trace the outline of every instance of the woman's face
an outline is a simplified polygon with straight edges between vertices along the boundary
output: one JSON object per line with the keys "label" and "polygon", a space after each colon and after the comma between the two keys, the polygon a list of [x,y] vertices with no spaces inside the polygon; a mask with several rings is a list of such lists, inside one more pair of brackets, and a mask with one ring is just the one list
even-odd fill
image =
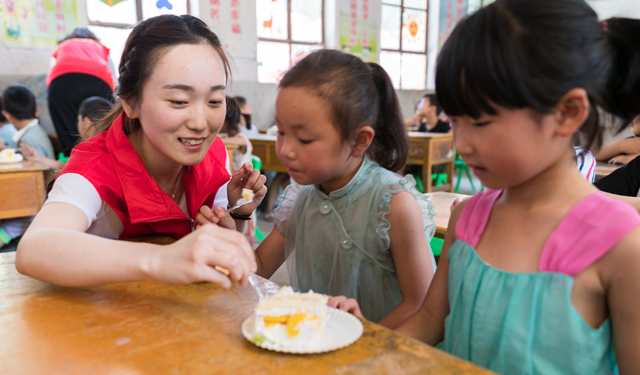
{"label": "woman's face", "polygon": [[139,118],[141,126],[139,137],[144,158],[155,163],[176,163],[180,165],[195,165],[202,160],[223,125],[226,111],[225,95],[226,79],[223,61],[214,48],[207,44],[190,45],[182,44],[168,48],[163,52],[154,67],[152,75],[144,87],[141,100],[136,103],[125,103],[125,110],[130,118]]}

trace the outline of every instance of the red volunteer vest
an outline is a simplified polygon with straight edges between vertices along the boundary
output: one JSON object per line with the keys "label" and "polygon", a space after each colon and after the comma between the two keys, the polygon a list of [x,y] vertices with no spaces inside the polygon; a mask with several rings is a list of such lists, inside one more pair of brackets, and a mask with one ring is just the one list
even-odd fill
{"label": "red volunteer vest", "polygon": [[74,173],[82,175],[95,187],[101,197],[118,215],[124,228],[119,238],[124,238],[149,234],[162,234],[178,240],[192,231],[193,220],[200,207],[205,204],[211,207],[219,188],[229,181],[230,175],[226,169],[227,151],[221,139],[217,137],[201,162],[189,168],[183,179],[189,217],[185,215],[176,202],[163,192],[158,184],[150,175],[123,130],[123,122],[121,114],[108,130],[80,144],[73,149],[71,157],[59,175]]}
{"label": "red volunteer vest", "polygon": [[51,69],[46,80],[47,88],[55,78],[62,75],[72,73],[79,73],[92,75],[101,79],[111,86],[115,90],[115,83],[113,79],[112,72],[108,65],[109,49],[95,40],[86,38],[73,38],[60,43],[52,55],[56,59],[56,63]]}

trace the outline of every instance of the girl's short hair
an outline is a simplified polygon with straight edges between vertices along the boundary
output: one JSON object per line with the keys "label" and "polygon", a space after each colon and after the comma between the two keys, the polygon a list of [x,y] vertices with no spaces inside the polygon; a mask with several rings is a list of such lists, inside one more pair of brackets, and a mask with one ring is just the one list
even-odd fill
{"label": "girl's short hair", "polygon": [[367,152],[368,156],[386,169],[396,172],[403,168],[406,162],[408,151],[408,140],[404,128],[398,100],[389,77],[380,65],[373,63],[366,63],[354,56],[335,50],[319,50],[308,55],[288,71],[281,80],[279,88],[302,87],[308,89],[329,105],[330,117],[344,140],[352,139],[357,129],[363,126],[371,126],[375,131],[375,136]]}
{"label": "girl's short hair", "polygon": [[129,119],[123,112],[122,99],[131,100],[135,106],[141,98],[144,86],[151,76],[155,66],[162,54],[167,48],[183,44],[195,45],[200,44],[207,44],[214,48],[222,59],[226,78],[228,83],[231,75],[231,71],[229,61],[219,39],[201,19],[188,15],[177,16],[173,15],[162,15],[145,20],[134,28],[129,36],[125,45],[119,67],[119,75],[117,92],[118,98],[112,111],[95,125],[96,130],[95,134],[108,129],[121,113],[124,117],[124,127],[125,133],[129,134],[140,126],[138,119]]}
{"label": "girl's short hair", "polygon": [[580,129],[586,148],[600,147],[602,135],[597,106],[625,120],[626,124],[640,111],[640,74],[638,54],[640,50],[640,21],[611,20],[605,24],[599,22],[593,9],[583,0],[498,0],[459,22],[444,45],[437,60],[436,79],[436,93],[442,107],[449,116],[468,115],[477,119],[483,114],[496,114],[495,105],[513,109],[529,107],[541,113],[552,113],[552,109],[569,90],[580,87],[587,91],[591,108],[588,118]]}

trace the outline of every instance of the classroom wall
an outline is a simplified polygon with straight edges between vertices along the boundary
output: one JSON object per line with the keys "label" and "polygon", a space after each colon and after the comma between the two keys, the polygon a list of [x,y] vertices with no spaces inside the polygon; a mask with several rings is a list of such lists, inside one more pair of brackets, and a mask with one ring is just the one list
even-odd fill
{"label": "classroom wall", "polygon": [[[200,16],[208,22],[226,45],[234,64],[234,75],[229,94],[246,96],[253,110],[255,123],[261,128],[267,128],[273,124],[275,99],[278,87],[273,84],[257,83],[257,60],[255,54],[257,40],[256,29],[255,0],[244,0],[239,3],[243,10],[242,15],[243,34],[239,40],[231,33],[229,17],[224,18],[224,22],[213,25],[208,17],[211,1],[207,0],[196,1]],[[42,126],[50,133],[55,133],[49,115],[46,101],[47,97],[45,80],[50,64],[50,56],[53,50],[49,48],[9,48],[0,42],[0,90],[4,90],[9,84],[22,83],[30,87],[36,93]],[[614,16],[623,16],[640,18],[640,0],[589,0],[602,19]],[[433,76],[437,47],[439,12],[440,0],[429,0],[428,63],[427,88],[434,88]],[[339,2],[348,0],[325,0],[325,43],[328,48],[337,48],[339,37],[336,20]],[[422,95],[430,90],[420,91],[397,90],[398,96],[404,117],[413,116],[415,105]],[[80,16],[80,26],[88,25],[84,1],[78,0],[77,5]],[[382,0],[370,0],[371,7],[379,7]],[[222,0],[221,4],[228,6],[229,1]],[[608,140],[612,136],[607,134]]]}

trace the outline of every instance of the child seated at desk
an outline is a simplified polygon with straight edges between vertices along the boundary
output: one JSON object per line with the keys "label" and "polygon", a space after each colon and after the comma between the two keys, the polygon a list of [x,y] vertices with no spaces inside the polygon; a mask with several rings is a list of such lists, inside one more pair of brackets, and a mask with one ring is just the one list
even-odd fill
{"label": "child seated at desk", "polygon": [[417,104],[416,114],[412,118],[405,120],[405,125],[411,127],[417,127],[417,132],[442,133],[448,133],[451,129],[451,125],[438,117],[442,114],[442,109],[437,100],[435,93],[428,94],[424,94],[420,101]]}
{"label": "child seated at desk", "polygon": [[[81,140],[85,140],[91,137],[90,127],[96,122],[106,115],[113,106],[113,103],[101,97],[95,96],[86,99],[82,102],[79,108],[78,121],[77,125]],[[31,147],[24,143],[22,153],[25,159],[43,164],[55,170],[61,170],[69,158],[65,157],[63,153],[58,154],[58,160],[51,159],[41,155],[35,148]]]}
{"label": "child seated at desk", "polygon": [[597,161],[606,161],[611,164],[627,164],[640,155],[640,115],[635,117],[630,126],[633,135],[622,140],[611,142],[603,145],[599,151],[595,156]]}
{"label": "child seated at desk", "polygon": [[238,107],[238,104],[233,97],[226,97],[227,103],[227,111],[225,117],[224,124],[221,130],[222,139],[225,145],[234,145],[239,147],[232,149],[232,170],[235,171],[241,168],[246,163],[252,163],[252,145],[247,135],[242,132],[239,125],[242,118],[242,116]]}
{"label": "child seated at desk", "polygon": [[35,97],[33,93],[27,86],[20,84],[15,84],[8,87],[4,92],[2,96],[2,113],[9,122],[14,125],[17,131],[12,137],[12,139],[18,147],[26,144],[37,150],[39,154],[43,155],[48,158],[53,158],[54,154],[53,147],[48,135],[40,125],[38,120],[39,110],[37,109]]}

